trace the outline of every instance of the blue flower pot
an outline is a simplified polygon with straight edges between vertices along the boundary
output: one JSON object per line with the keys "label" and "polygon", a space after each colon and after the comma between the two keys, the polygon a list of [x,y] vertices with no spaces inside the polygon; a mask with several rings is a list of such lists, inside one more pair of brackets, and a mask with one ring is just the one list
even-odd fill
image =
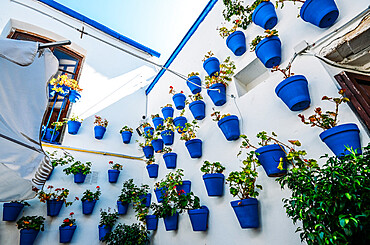
{"label": "blue flower pot", "polygon": [[153,137],[154,132],[154,128],[149,126],[145,127],[144,128],[144,132],[145,136],[149,137],[147,136],[152,135]]}
{"label": "blue flower pot", "polygon": [[208,223],[209,209],[205,206],[201,206],[201,208],[199,209],[188,210],[188,214],[193,228],[193,231],[206,231],[208,227]]}
{"label": "blue flower pot", "polygon": [[205,104],[202,100],[198,100],[198,101],[191,102],[189,105],[189,108],[195,119],[200,120],[204,119],[205,117]]}
{"label": "blue flower pot", "polygon": [[197,76],[192,76],[187,79],[190,81],[187,81],[187,85],[191,91],[193,93],[191,94],[196,94],[201,92],[201,79]]}
{"label": "blue flower pot", "polygon": [[174,141],[174,132],[171,130],[166,130],[161,132],[161,136],[165,145],[172,145]]}
{"label": "blue flower pot", "polygon": [[185,144],[192,159],[193,158],[200,158],[202,155],[202,141],[199,139],[192,139],[190,140],[185,142]]}
{"label": "blue flower pot", "polygon": [[173,120],[174,124],[176,127],[180,126],[180,129],[177,130],[180,134],[183,128],[184,128],[186,123],[187,123],[187,119],[185,117],[181,116],[180,116],[178,117],[177,117]]}
{"label": "blue flower pot", "polygon": [[174,215],[170,216],[168,216],[164,217],[164,220],[166,231],[177,230],[178,228],[178,220],[179,214],[176,212]]}
{"label": "blue flower pot", "polygon": [[128,209],[129,203],[122,203],[121,201],[117,201],[117,205],[118,213],[119,215],[123,215],[126,214]]}
{"label": "blue flower pot", "polygon": [[108,178],[110,183],[116,183],[118,179],[120,172],[120,170],[110,169],[108,171]]}
{"label": "blue flower pot", "polygon": [[36,239],[37,236],[39,232],[39,230],[31,229],[21,229],[20,232],[20,245],[32,245]]}
{"label": "blue flower pot", "polygon": [[220,91],[212,90],[207,90],[207,93],[210,97],[215,106],[221,106],[225,104],[226,102],[226,87],[224,84],[220,83],[217,83],[210,86],[210,89],[217,89]]}
{"label": "blue flower pot", "polygon": [[239,222],[241,227],[244,229],[247,228],[258,228],[259,226],[258,204],[258,200],[254,198],[250,198],[246,199],[240,200],[230,202],[232,206]]}
{"label": "blue flower pot", "polygon": [[140,202],[145,205],[147,207],[149,207],[151,203],[151,193],[149,193],[145,195],[141,195],[140,194],[139,199],[143,200]]}
{"label": "blue flower pot", "polygon": [[[59,132],[57,131],[52,130],[54,129],[48,128],[47,127],[46,132],[44,138],[44,139],[48,141],[55,142],[58,136],[59,136]],[[54,136],[53,134],[54,131]]]}
{"label": "blue flower pot", "polygon": [[203,179],[205,184],[208,196],[222,196],[224,192],[224,175],[221,173],[214,173],[210,174],[205,174],[203,175]]}
{"label": "blue flower pot", "polygon": [[76,225],[72,225],[72,226],[59,227],[60,241],[60,243],[70,243],[71,241],[77,226]]}
{"label": "blue flower pot", "polygon": [[332,26],[338,17],[339,15],[339,11],[334,1],[335,0],[306,0],[302,6],[300,11],[300,15],[303,20],[321,28],[324,28]]}
{"label": "blue flower pot", "polygon": [[99,230],[99,240],[102,241],[104,240],[106,235],[111,232],[112,228],[112,227],[104,225],[100,226],[100,225],[98,226]]}
{"label": "blue flower pot", "polygon": [[164,146],[164,143],[162,139],[155,139],[157,140],[152,140],[151,143],[153,147],[155,153],[156,151],[157,153],[162,151]]}
{"label": "blue flower pot", "polygon": [[164,107],[163,109],[162,107],[162,111],[161,109],[164,119],[167,119],[169,117],[173,118],[174,110],[172,107]]}
{"label": "blue flower pot", "polygon": [[163,158],[167,168],[170,169],[175,169],[176,167],[177,158],[177,154],[172,152],[168,153],[167,153],[163,155]]}
{"label": "blue flower pot", "polygon": [[281,43],[280,39],[276,36],[271,36],[273,37],[268,37],[263,39],[262,41],[257,44],[255,51],[256,55],[264,65],[267,68],[272,68],[275,66],[279,65],[281,61]]}
{"label": "blue flower pot", "polygon": [[100,140],[101,139],[102,139],[106,131],[106,128],[102,126],[98,126],[98,125],[94,127],[95,138]]}
{"label": "blue flower pot", "polygon": [[190,193],[191,189],[191,181],[187,180],[183,180],[181,185],[177,185],[176,188],[177,192],[181,192],[181,194],[185,194],[183,195]]}
{"label": "blue flower pot", "polygon": [[79,129],[81,125],[81,122],[77,121],[68,121],[67,126],[68,124],[68,133],[74,135],[76,135],[77,134]]}
{"label": "blue flower pot", "polygon": [[150,178],[157,178],[158,176],[158,171],[159,165],[157,164],[149,164],[151,165],[147,165],[146,167]]}
{"label": "blue flower pot", "polygon": [[147,215],[146,218],[146,222],[147,230],[157,230],[158,223],[158,219],[156,215]]}
{"label": "blue flower pot", "polygon": [[3,208],[3,221],[16,221],[19,214],[22,210],[24,206],[24,204],[18,203],[4,203]]}
{"label": "blue flower pot", "polygon": [[175,106],[177,110],[181,110],[185,108],[185,104],[186,96],[182,93],[178,93],[174,95],[173,95],[172,99],[173,99]]}
{"label": "blue flower pot", "polygon": [[203,64],[203,68],[206,70],[207,74],[211,77],[217,75],[214,73],[218,73],[220,70],[220,64],[219,60],[215,57],[211,57],[207,59],[206,59]]}
{"label": "blue flower pot", "polygon": [[131,140],[132,134],[130,131],[123,131],[121,134],[123,142],[123,143],[128,144],[129,144]]}
{"label": "blue flower pot", "polygon": [[218,125],[221,130],[228,141],[233,141],[239,139],[240,134],[239,123],[238,117],[234,115],[230,115],[223,118],[219,121],[218,120]]}
{"label": "blue flower pot", "polygon": [[69,94],[69,97],[68,98],[70,102],[75,103],[81,98],[81,95],[75,90],[71,90]]}
{"label": "blue flower pot", "polygon": [[346,123],[348,124],[343,124],[329,129],[323,132],[319,135],[321,140],[324,142],[337,157],[342,157],[351,153],[347,150],[346,147],[352,148],[357,151],[357,154],[362,154],[361,144],[359,134],[359,129],[357,125],[353,123]]}
{"label": "blue flower pot", "polygon": [[289,77],[284,80],[275,88],[275,92],[278,97],[282,99],[284,103],[288,106],[290,110],[294,111],[298,111],[303,110],[309,107],[311,101],[310,98],[307,79],[301,75],[296,75]]}
{"label": "blue flower pot", "polygon": [[156,117],[152,119],[153,125],[154,123],[154,128],[156,129],[159,127],[157,126],[163,125],[163,120],[164,122],[163,118],[159,117]]}
{"label": "blue flower pot", "polygon": [[226,40],[226,44],[229,49],[235,54],[233,55],[239,56],[243,55],[246,51],[246,41],[244,33],[241,31],[236,31],[232,33],[231,33]]}
{"label": "blue flower pot", "polygon": [[146,158],[148,159],[152,157],[153,157],[154,153],[154,148],[151,146],[145,146],[144,148],[143,146],[143,151]]}
{"label": "blue flower pot", "polygon": [[274,28],[277,23],[278,19],[276,13],[274,5],[270,2],[268,1],[266,2],[261,2],[256,8],[253,12],[252,17],[252,21],[257,25],[261,27],[266,30],[268,29],[270,30]]}
{"label": "blue flower pot", "polygon": [[76,174],[74,174],[74,183],[83,183],[85,181],[86,175],[80,172]]}
{"label": "blue flower pot", "polygon": [[[255,152],[259,154],[257,157],[264,169],[266,173],[269,177],[279,177],[285,175],[287,172],[286,154],[282,148],[277,144],[271,144],[273,145],[268,145],[258,148]],[[278,169],[279,163],[280,165],[280,161],[281,157],[283,160],[283,170]]]}
{"label": "blue flower pot", "polygon": [[154,190],[157,200],[158,203],[159,201],[159,203],[163,201],[163,195],[164,195],[166,191],[166,187],[161,187],[163,188],[158,188]]}
{"label": "blue flower pot", "polygon": [[95,206],[96,200],[92,200],[94,201],[84,201],[82,202],[82,206],[83,214],[92,214],[93,211]]}
{"label": "blue flower pot", "polygon": [[47,200],[47,216],[52,216],[50,217],[58,216],[61,209],[64,203],[62,200],[58,201],[57,199],[53,199],[51,200]]}

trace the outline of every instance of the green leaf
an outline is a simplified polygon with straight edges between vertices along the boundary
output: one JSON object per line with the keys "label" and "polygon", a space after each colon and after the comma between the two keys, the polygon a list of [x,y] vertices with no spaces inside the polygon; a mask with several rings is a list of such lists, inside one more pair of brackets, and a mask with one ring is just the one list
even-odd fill
{"label": "green leaf", "polygon": [[350,201],[352,197],[349,193],[345,193],[346,196]]}

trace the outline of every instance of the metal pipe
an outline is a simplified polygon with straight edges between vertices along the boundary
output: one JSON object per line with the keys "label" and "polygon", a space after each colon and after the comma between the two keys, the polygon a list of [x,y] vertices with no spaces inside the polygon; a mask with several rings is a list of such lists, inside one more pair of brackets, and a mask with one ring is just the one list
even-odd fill
{"label": "metal pipe", "polygon": [[60,41],[48,43],[40,43],[38,46],[38,50],[46,48],[58,47],[59,46],[70,45],[71,43],[71,41],[70,40],[66,40],[64,41]]}

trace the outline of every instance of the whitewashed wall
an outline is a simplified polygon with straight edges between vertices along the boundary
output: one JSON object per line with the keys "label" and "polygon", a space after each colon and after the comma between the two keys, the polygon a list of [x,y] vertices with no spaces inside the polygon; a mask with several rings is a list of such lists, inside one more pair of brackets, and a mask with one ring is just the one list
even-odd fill
{"label": "whitewashed wall", "polygon": [[[260,174],[258,183],[263,185],[264,189],[258,198],[260,202],[261,229],[241,229],[229,202],[235,199],[229,193],[226,184],[224,197],[208,197],[204,185],[200,168],[204,160],[219,161],[226,166],[225,176],[232,171],[239,170],[240,162],[236,157],[241,141],[227,142],[216,123],[210,117],[213,105],[205,90],[202,90],[206,105],[206,118],[200,122],[199,138],[203,140],[203,157],[199,159],[191,159],[184,144],[176,133],[173,149],[178,155],[177,168],[185,169],[185,179],[192,180],[192,191],[201,198],[201,202],[210,208],[209,227],[208,232],[193,232],[188,215],[181,215],[178,232],[167,232],[164,227],[163,220],[159,220],[158,232],[152,232],[152,244],[225,244],[248,243],[260,245],[271,244],[300,244],[299,235],[294,232],[296,228],[286,216],[281,199],[289,196],[289,191],[281,190],[273,178],[268,178],[262,169],[258,170]],[[45,231],[39,234],[36,244],[57,244],[58,234],[58,227],[71,211],[75,212],[78,226],[71,244],[99,244],[97,230],[100,208],[114,207],[123,181],[133,177],[137,184],[146,183],[151,187],[171,170],[166,169],[161,154],[154,154],[160,166],[158,179],[149,179],[144,162],[90,154],[70,152],[79,160],[93,162],[92,170],[97,174],[97,180],[79,184],[73,184],[73,176],[66,176],[62,171],[63,167],[57,167],[48,183],[56,187],[64,187],[71,190],[71,197],[80,196],[85,189],[94,189],[98,184],[101,188],[102,195],[91,216],[82,215],[81,202],[75,202],[71,207],[63,208],[59,216],[55,218],[46,217],[46,205],[41,203],[37,199],[30,201],[32,207],[24,209],[24,215],[44,215],[46,219]],[[290,111],[274,93],[275,86],[283,79],[280,74],[267,72],[263,75],[267,78],[243,96],[238,98],[234,81],[228,86],[227,94],[236,96],[235,102],[229,96],[226,105],[216,108],[222,112],[234,114],[243,119],[241,130],[251,138],[252,143],[257,144],[255,136],[259,131],[276,132],[282,140],[299,139],[311,157],[317,157],[330,152],[317,136],[322,130],[309,127],[301,123],[296,113]],[[10,9],[0,15],[0,29],[3,37],[10,17],[56,33],[71,40],[87,55],[81,76],[81,85],[85,90],[81,101],[74,106],[73,110],[80,114],[105,96],[96,94],[99,90],[106,89],[106,95],[120,86],[113,82],[122,82],[119,78],[133,69],[126,68],[128,63],[122,62],[126,56],[118,54],[116,50],[97,44],[86,38],[80,40],[78,34],[55,22],[46,22],[43,16],[7,1],[0,1],[0,9]],[[130,145],[123,145],[118,131],[125,123],[135,129],[145,112],[146,98],[143,88],[127,97],[104,100],[100,105],[87,112],[82,127],[77,135],[65,135],[63,145],[87,149],[120,153],[135,156],[143,155],[134,141],[139,138],[135,132]],[[225,42],[218,34],[216,28],[223,21],[222,17],[223,3],[219,1],[175,60],[170,68],[186,75],[192,71],[198,71],[203,81],[205,73],[202,67],[203,55],[210,50],[222,61],[229,55],[236,62],[237,73],[255,59],[255,54],[248,51],[241,57],[235,57],[227,48]],[[283,64],[287,64],[293,53],[293,47],[302,40],[312,42],[344,23],[368,6],[365,0],[359,1],[336,1],[341,12],[337,23],[332,28],[322,30],[296,18],[298,11],[296,7],[288,3],[283,10],[277,10],[279,21],[277,26],[283,45]],[[309,116],[316,106],[327,106],[321,102],[322,95],[335,96],[337,91],[333,75],[340,72],[328,68],[316,59],[311,57],[298,57],[294,63],[293,70],[296,74],[303,74],[307,77],[312,101],[310,108],[302,113]],[[166,72],[148,97],[148,115],[160,113],[160,107],[173,101],[167,90],[171,84],[176,90],[190,93],[184,81]],[[0,244],[18,244],[19,234],[14,223],[0,222]],[[93,114],[101,115],[109,120],[107,131],[102,141],[93,138]],[[353,122],[360,126],[362,145],[369,143],[369,138],[348,106],[341,107],[340,123]],[[111,160],[123,164],[124,168],[117,184],[109,184],[107,178],[108,163]],[[262,34],[264,30],[252,24],[246,33],[248,44],[257,34]],[[130,207],[128,214],[120,217],[119,222],[126,223],[136,222],[133,211]],[[43,10],[52,11],[31,1],[24,1]],[[191,121],[192,114],[188,110],[185,115]],[[74,20],[59,14],[55,14],[72,22]],[[241,115],[237,111],[236,104],[240,107]],[[152,201],[156,201],[152,190]],[[145,64],[139,63],[135,68]],[[143,84],[147,80],[142,78]]]}

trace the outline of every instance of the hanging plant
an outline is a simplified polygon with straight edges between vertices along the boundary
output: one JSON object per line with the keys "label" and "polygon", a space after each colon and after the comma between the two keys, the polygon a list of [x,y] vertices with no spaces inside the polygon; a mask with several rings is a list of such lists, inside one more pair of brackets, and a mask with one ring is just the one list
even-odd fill
{"label": "hanging plant", "polygon": [[191,95],[188,96],[189,100],[186,100],[186,104],[189,105],[189,108],[192,113],[194,118],[198,120],[201,120],[205,118],[205,104],[203,100],[203,96],[199,93]]}
{"label": "hanging plant", "polygon": [[217,121],[219,123],[217,123],[222,132],[228,141],[233,141],[239,139],[240,133],[239,125],[239,121],[238,117],[234,115],[226,114],[221,115],[220,111],[215,111],[213,107],[214,113],[210,114],[213,118],[214,116],[213,121]]}
{"label": "hanging plant", "polygon": [[102,117],[95,115],[95,119],[94,123],[95,127],[94,128],[95,138],[98,139],[102,139],[106,131],[106,129],[108,125],[108,120],[106,119],[102,119]]}

